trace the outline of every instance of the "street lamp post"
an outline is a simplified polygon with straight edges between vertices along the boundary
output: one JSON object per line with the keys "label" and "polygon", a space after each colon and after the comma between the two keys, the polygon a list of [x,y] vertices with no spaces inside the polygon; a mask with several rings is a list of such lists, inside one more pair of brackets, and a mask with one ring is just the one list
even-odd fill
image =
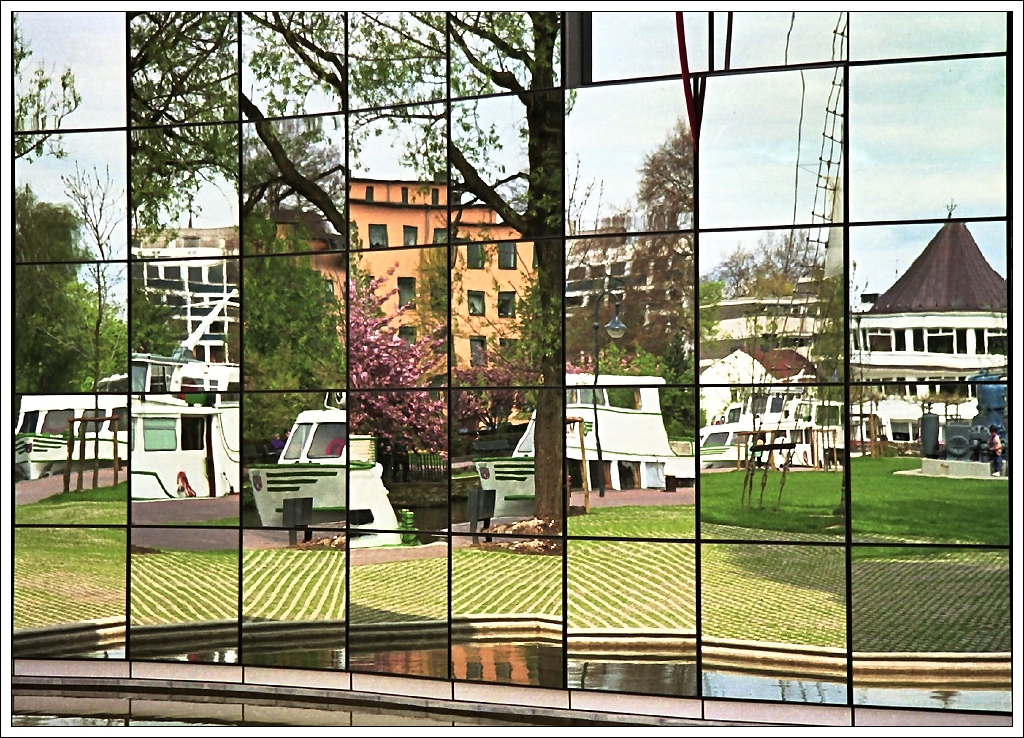
{"label": "street lamp post", "polygon": [[600,440],[597,401],[599,366],[599,351],[600,325],[598,320],[599,310],[605,296],[610,294],[614,299],[615,313],[612,319],[604,326],[610,338],[614,340],[620,338],[624,335],[626,328],[619,315],[621,296],[606,289],[595,300],[593,328],[594,334],[594,388],[592,392],[592,404],[594,419],[594,428],[598,468],[597,474],[599,497],[605,497],[605,486],[602,449]]}

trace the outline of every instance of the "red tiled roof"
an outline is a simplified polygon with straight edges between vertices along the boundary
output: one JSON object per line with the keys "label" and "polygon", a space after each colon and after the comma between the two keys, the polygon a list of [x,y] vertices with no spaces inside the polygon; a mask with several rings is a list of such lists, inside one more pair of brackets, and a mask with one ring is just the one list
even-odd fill
{"label": "red tiled roof", "polygon": [[964,223],[950,220],[946,222],[900,279],[879,298],[869,312],[874,313],[948,312],[952,311],[1007,312],[1007,293],[1005,280],[990,266]]}
{"label": "red tiled roof", "polygon": [[763,350],[751,348],[742,349],[760,363],[771,377],[777,380],[789,379],[799,374],[802,370],[808,379],[814,378],[815,373],[814,365],[805,357],[793,349],[779,349]]}

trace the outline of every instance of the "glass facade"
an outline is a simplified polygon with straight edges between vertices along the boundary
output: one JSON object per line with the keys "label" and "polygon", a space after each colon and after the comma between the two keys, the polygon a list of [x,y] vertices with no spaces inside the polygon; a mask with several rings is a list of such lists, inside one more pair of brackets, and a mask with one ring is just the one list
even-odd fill
{"label": "glass facade", "polygon": [[32,13],[14,13],[13,391],[14,395],[13,656],[237,664],[654,696],[1001,713],[1011,712],[1011,275],[1010,16],[998,13],[382,13],[270,12]]}

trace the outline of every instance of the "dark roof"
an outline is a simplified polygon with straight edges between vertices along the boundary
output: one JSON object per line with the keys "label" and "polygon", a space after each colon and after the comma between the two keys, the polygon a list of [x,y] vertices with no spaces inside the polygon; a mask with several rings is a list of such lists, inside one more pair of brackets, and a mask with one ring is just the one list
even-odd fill
{"label": "dark roof", "polygon": [[1005,280],[990,266],[964,223],[951,220],[946,222],[900,279],[877,299],[869,313],[892,313],[971,311],[984,312],[1007,312],[1007,296]]}
{"label": "dark roof", "polygon": [[742,349],[760,363],[775,380],[791,379],[803,371],[805,376],[809,381],[815,374],[815,367],[806,357],[791,349],[778,349],[764,350],[747,347]]}

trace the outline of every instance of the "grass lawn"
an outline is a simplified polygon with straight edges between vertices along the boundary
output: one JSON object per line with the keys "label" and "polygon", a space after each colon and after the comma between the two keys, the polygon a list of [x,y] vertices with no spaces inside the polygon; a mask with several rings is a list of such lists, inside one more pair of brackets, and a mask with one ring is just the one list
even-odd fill
{"label": "grass lawn", "polygon": [[592,508],[589,514],[569,517],[568,534],[572,536],[585,536],[627,538],[666,538],[693,539],[695,535],[695,510],[693,505],[669,505],[657,507],[632,506],[601,508]]}
{"label": "grass lawn", "polygon": [[1004,545],[1009,544],[1009,483],[1004,479],[948,479],[895,475],[893,471],[920,468],[920,460],[911,458],[872,459],[857,458],[852,460],[851,477],[852,529],[854,540],[868,541],[880,539],[950,543],[959,542]]}
{"label": "grass lawn", "polygon": [[[1008,484],[1004,480],[947,479],[894,475],[893,471],[920,468],[919,458],[855,458],[851,460],[851,491],[852,529],[854,540],[883,542],[892,541],[955,543],[959,542],[1004,545],[1009,541]],[[780,511],[774,511],[779,491],[780,472],[768,472],[763,509],[757,509],[763,471],[754,475],[753,509],[739,507],[744,472],[703,473],[700,491],[702,536],[720,538],[778,538],[778,533],[792,534],[792,538],[842,539],[845,535],[844,520],[834,512],[841,505],[841,472],[794,472],[787,474]]]}
{"label": "grass lawn", "polygon": [[30,504],[15,506],[15,523],[20,524],[78,525],[125,525],[127,521],[127,483],[123,482],[115,486],[98,488],[93,490],[63,492]]}
{"label": "grass lawn", "polygon": [[[841,472],[805,471],[787,473],[779,512],[775,512],[782,472],[769,471],[765,486],[763,507],[758,509],[763,471],[757,470],[753,477],[754,487],[752,505],[748,508],[745,502],[741,509],[740,500],[745,472],[739,471],[705,473],[700,476],[700,505],[702,536],[718,538],[734,538],[741,539],[775,537],[762,535],[759,531],[777,531],[799,534],[798,538],[810,535],[842,539],[845,535],[844,519],[833,512],[841,504],[841,488],[843,477]],[[730,526],[724,530],[717,526]]]}

